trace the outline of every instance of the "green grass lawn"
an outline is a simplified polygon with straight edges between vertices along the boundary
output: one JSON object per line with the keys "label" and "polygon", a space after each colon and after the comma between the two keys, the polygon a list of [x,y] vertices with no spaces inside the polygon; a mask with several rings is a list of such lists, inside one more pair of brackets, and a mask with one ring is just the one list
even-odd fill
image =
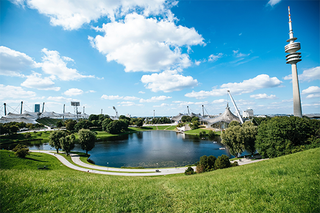
{"label": "green grass lawn", "polygon": [[[200,132],[204,131],[208,134],[210,131],[210,130],[202,128],[198,128],[200,129],[196,129],[183,132],[186,134],[193,135],[199,135]],[[216,135],[220,135],[222,133],[220,132],[215,132]]]}
{"label": "green grass lawn", "polygon": [[[156,177],[119,177],[86,173],[69,169],[60,163],[55,157],[45,154],[33,153],[25,159],[20,159],[14,156],[12,152],[0,150],[0,200],[1,212],[135,212],[280,212],[320,212],[320,148],[317,148],[252,164],[215,171],[191,176],[179,175]],[[49,170],[38,170],[38,166],[48,166]]]}

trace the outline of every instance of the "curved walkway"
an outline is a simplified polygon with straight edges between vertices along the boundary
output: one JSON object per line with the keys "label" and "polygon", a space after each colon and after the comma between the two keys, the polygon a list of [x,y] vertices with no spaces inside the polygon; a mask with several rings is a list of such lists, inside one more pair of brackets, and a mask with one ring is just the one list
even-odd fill
{"label": "curved walkway", "polygon": [[[187,167],[181,168],[179,168],[159,169],[160,172],[156,172],[156,170],[154,169],[126,169],[116,168],[97,166],[89,164],[87,164],[81,161],[79,155],[74,154],[70,154],[71,158],[72,159],[74,163],[78,164],[79,166],[77,166],[71,163],[61,155],[50,152],[52,151],[34,150],[30,150],[30,152],[35,152],[49,154],[56,157],[58,160],[68,167],[75,170],[92,173],[99,174],[109,175],[122,176],[153,176],[166,175],[184,173]],[[94,169],[103,170],[107,170],[105,171],[98,171]],[[80,166],[87,167],[87,168],[78,167]],[[126,172],[132,172],[130,173],[124,173]],[[139,173],[139,172],[143,172],[144,173]]]}
{"label": "curved walkway", "polygon": [[[110,175],[121,176],[153,176],[166,175],[184,173],[187,168],[188,167],[172,168],[167,168],[159,169],[159,172],[156,172],[156,169],[128,169],[108,167],[98,166],[90,164],[85,163],[80,160],[80,156],[76,154],[70,154],[72,160],[76,165],[70,163],[67,159],[60,155],[55,153],[52,153],[52,151],[36,150],[30,150],[30,152],[35,152],[48,154],[54,156],[61,162],[66,166],[72,169],[80,171],[98,174]],[[237,160],[239,165],[243,165],[257,162],[268,159],[265,159],[257,160],[241,159],[242,160]],[[99,170],[106,170],[104,171],[97,171]],[[83,167],[87,167],[88,168],[81,168]]]}

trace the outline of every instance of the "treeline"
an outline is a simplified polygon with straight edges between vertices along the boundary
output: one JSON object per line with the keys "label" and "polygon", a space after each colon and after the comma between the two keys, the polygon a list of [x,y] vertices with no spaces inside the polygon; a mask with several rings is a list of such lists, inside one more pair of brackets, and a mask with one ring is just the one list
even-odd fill
{"label": "treeline", "polygon": [[146,118],[146,124],[169,124],[175,122],[170,119],[171,118],[165,117],[156,117],[154,118]]}
{"label": "treeline", "polygon": [[232,121],[227,129],[221,134],[222,143],[229,147],[230,154],[236,156],[246,150],[252,154],[257,150],[261,156],[265,158],[271,158],[296,152],[311,148],[320,147],[320,121],[307,118],[301,118],[292,116],[290,117],[277,117],[255,120],[252,122],[248,121],[241,125],[237,121]]}
{"label": "treeline", "polygon": [[189,125],[192,130],[197,129],[200,127],[200,122],[199,117],[194,116],[190,117],[192,116],[183,115],[185,116],[182,116],[181,121],[183,123],[179,123],[178,126],[179,127],[185,126],[186,123],[189,123]]}
{"label": "treeline", "polygon": [[123,115],[120,116],[118,120],[112,120],[109,115],[104,115],[100,114],[100,115],[91,114],[88,119],[82,119],[78,121],[74,120],[58,121],[57,123],[57,127],[59,128],[63,126],[65,126],[67,130],[73,132],[77,132],[82,129],[100,129],[104,131],[106,131],[113,134],[117,134],[122,132],[127,131],[129,125],[134,125],[138,127],[139,127],[143,126],[144,120],[144,118],[130,118]]}
{"label": "treeline", "polygon": [[36,129],[43,128],[44,126],[43,124],[39,123],[35,124],[20,122],[11,122],[9,123],[0,123],[0,134],[8,134],[10,135],[15,134],[23,128],[32,129]]}

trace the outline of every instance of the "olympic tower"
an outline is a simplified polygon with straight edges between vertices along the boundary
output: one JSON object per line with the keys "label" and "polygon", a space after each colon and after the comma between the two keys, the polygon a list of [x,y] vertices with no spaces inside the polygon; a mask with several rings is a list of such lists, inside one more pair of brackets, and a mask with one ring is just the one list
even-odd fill
{"label": "olympic tower", "polygon": [[301,61],[301,53],[296,51],[300,50],[300,42],[296,42],[294,41],[298,38],[293,37],[292,22],[291,23],[290,7],[288,7],[289,19],[289,39],[286,41],[290,43],[285,46],[285,53],[289,53],[286,57],[287,64],[291,64],[292,74],[293,95],[293,104],[294,116],[301,117],[302,117],[302,113],[300,95],[298,77],[297,70],[297,66],[296,64]]}

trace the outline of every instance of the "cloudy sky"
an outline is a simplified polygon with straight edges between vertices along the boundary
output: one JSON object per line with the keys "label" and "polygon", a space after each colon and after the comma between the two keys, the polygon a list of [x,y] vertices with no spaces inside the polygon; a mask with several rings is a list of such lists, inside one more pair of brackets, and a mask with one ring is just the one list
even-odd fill
{"label": "cloudy sky", "polygon": [[[205,106],[205,114],[217,114],[223,112],[230,99],[227,94],[227,90],[231,91],[240,111],[252,108],[255,114],[293,113],[291,74],[291,66],[286,64],[284,48],[289,37],[288,16],[287,6],[291,7],[294,35],[301,44],[302,61],[298,63],[298,70],[303,113],[320,113],[320,108],[319,1],[313,0],[290,1],[282,0],[231,1],[209,0],[182,0],[178,1],[154,0],[16,0],[1,0],[0,41],[0,102],[6,103],[10,112],[19,113],[19,103],[24,100],[24,110],[34,111],[34,104],[45,103],[45,111],[53,111],[61,113],[66,103],[66,111],[74,112],[69,102],[78,100],[81,105],[80,110],[90,114],[99,114],[102,108],[104,114],[116,115],[112,107],[115,106],[120,114],[130,114],[134,116],[152,116],[154,109],[157,116],[172,115],[187,112],[187,105],[193,113],[202,113],[201,105]],[[5,113],[1,106],[0,110],[1,116]]]}

